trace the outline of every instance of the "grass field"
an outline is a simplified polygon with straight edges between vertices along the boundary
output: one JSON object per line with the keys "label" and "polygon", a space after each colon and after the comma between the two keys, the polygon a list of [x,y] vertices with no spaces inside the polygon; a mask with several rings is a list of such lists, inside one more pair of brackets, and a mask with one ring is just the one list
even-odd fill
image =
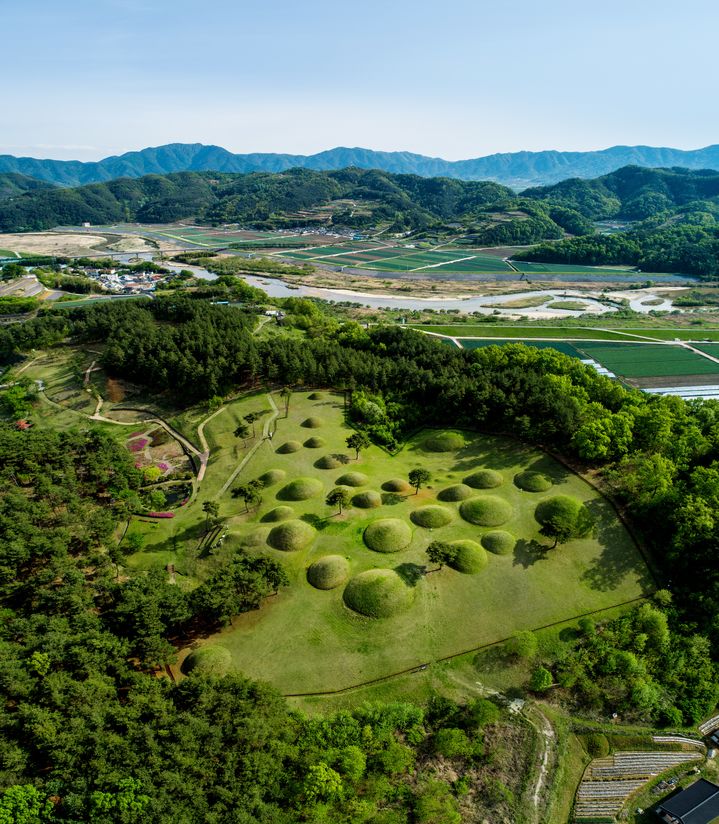
{"label": "grass field", "polygon": [[523,261],[516,261],[512,260],[512,265],[517,270],[528,274],[533,273],[587,273],[599,275],[608,275],[612,274],[616,275],[637,274],[635,269],[628,267],[601,267],[586,266],[571,264],[562,264],[542,263]]}
{"label": "grass field", "polygon": [[581,350],[613,372],[627,378],[633,378],[716,374],[719,379],[719,365],[683,347],[667,345],[639,344],[620,344],[585,342],[581,344]]}
{"label": "grass field", "polygon": [[[155,526],[138,523],[132,527],[146,533],[147,547],[130,560],[137,569],[173,561],[188,585],[212,568],[214,556],[200,557],[194,548],[203,531],[202,501],[217,498],[228,535],[218,557],[240,549],[270,554],[283,562],[293,583],[258,611],[239,616],[231,627],[209,641],[229,648],[235,666],[249,675],[269,681],[287,693],[308,692],[340,688],[503,639],[517,629],[538,627],[637,598],[650,587],[647,572],[633,544],[611,509],[588,485],[542,453],[506,439],[466,435],[466,445],[448,454],[428,451],[422,446],[429,433],[418,436],[395,458],[372,446],[356,460],[332,469],[319,469],[327,456],[347,454],[344,438],[351,432],[343,423],[340,398],[328,393],[318,401],[294,394],[289,419],[279,418],[273,441],[264,440],[233,483],[245,482],[276,468],[286,475],[265,490],[260,508],[245,514],[244,503],[220,491],[243,453],[232,433],[236,420],[250,408],[266,409],[267,396],[259,395],[230,404],[206,424],[205,431],[214,455],[197,499],[171,522]],[[480,541],[492,529],[473,525],[460,516],[458,503],[437,500],[439,490],[458,483],[481,467],[498,471],[503,484],[491,491],[475,490],[477,497],[496,497],[510,507],[509,520],[500,526],[517,538],[515,549],[507,555],[488,554],[487,564],[476,576],[447,569],[424,576],[425,548],[432,539]],[[320,591],[307,582],[307,569],[314,561],[329,554],[345,557],[351,578],[368,571],[386,571],[400,591],[407,610],[383,619],[366,618],[345,606],[342,587]],[[598,537],[578,540],[552,552],[542,552],[535,544],[538,526],[532,515],[537,501],[555,492],[568,493],[585,502],[599,522]],[[410,533],[410,545],[395,553],[370,551],[363,539],[364,529],[379,519],[398,519]],[[310,543],[297,551],[274,550],[276,524],[262,519],[278,506],[289,507],[294,517],[288,523],[309,527]],[[346,472],[360,472],[367,480],[351,492],[377,508],[360,508],[359,501],[339,516],[323,503],[326,494]],[[409,468],[422,465],[432,472],[430,487],[418,493],[386,493],[381,486],[393,478],[406,478]],[[555,483],[551,493],[523,492],[512,483],[515,473],[528,468],[546,473]],[[411,513],[427,505],[444,507],[450,522],[445,527],[425,528],[413,523],[436,512]],[[318,482],[317,494],[303,500],[291,500],[284,487],[297,478]],[[301,444],[297,452],[276,451],[290,440]],[[309,417],[319,418],[320,426],[312,429],[301,424]],[[325,444],[316,449],[301,445],[320,437]],[[312,493],[313,482],[301,486]]]}
{"label": "grass field", "polygon": [[419,325],[412,327],[407,327],[453,337],[504,338],[554,338],[564,340],[594,339],[599,340],[627,340],[628,336],[619,331],[613,331],[580,327],[574,328],[567,327],[515,326],[503,326],[495,324],[483,324],[479,325],[465,324],[457,325]]}
{"label": "grass field", "polygon": [[521,343],[536,348],[552,348],[564,354],[581,359],[587,357],[583,353],[569,342],[561,341],[546,341],[530,340],[520,341],[508,339],[468,339],[458,338],[462,348],[470,350],[481,348],[492,345],[502,345],[512,343]]}

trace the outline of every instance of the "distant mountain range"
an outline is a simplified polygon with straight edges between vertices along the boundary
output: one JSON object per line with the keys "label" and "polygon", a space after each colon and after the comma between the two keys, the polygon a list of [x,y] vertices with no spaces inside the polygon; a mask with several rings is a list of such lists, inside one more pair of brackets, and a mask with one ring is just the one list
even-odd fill
{"label": "distant mountain range", "polygon": [[348,168],[376,169],[397,174],[414,174],[426,177],[441,176],[463,180],[483,180],[494,181],[518,190],[531,186],[550,185],[571,177],[590,178],[610,173],[626,165],[719,170],[719,144],[689,151],[667,148],[617,146],[599,151],[579,152],[550,151],[502,153],[467,160],[451,161],[405,152],[382,152],[359,148],[337,148],[307,156],[269,153],[234,154],[218,146],[178,143],[112,156],[96,162],[66,161],[0,155],[0,172],[16,173],[63,186],[73,186],[125,177],[136,178],[150,174],[165,174],[183,171],[252,172],[257,171],[278,172],[297,167],[320,171]]}

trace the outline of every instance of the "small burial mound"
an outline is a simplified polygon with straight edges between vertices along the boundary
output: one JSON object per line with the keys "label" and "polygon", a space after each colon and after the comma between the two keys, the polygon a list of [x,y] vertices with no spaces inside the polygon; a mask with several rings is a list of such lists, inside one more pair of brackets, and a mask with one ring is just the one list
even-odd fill
{"label": "small burial mound", "polygon": [[278,492],[276,496],[279,500],[292,501],[300,501],[309,499],[317,496],[323,492],[323,485],[319,480],[312,478],[297,478],[284,486]]}
{"label": "small burial mound", "polygon": [[557,519],[563,520],[565,519],[572,523],[576,523],[583,506],[581,502],[575,498],[564,495],[561,495],[552,497],[540,502],[535,509],[535,519],[543,526]]}
{"label": "small burial mound", "polygon": [[468,522],[481,526],[498,526],[503,524],[512,517],[512,508],[508,502],[496,496],[487,495],[482,497],[477,497],[466,500],[460,506],[460,514]]}
{"label": "small burial mound", "polygon": [[220,646],[209,645],[200,648],[189,654],[182,664],[181,671],[187,675],[193,673],[219,676],[223,676],[229,671],[231,664],[231,654],[229,650]]}
{"label": "small burial mound", "polygon": [[307,569],[307,579],[310,584],[316,588],[322,590],[328,590],[333,589],[345,583],[349,576],[349,564],[345,557],[337,555],[328,555],[317,560]]}
{"label": "small burial mound", "polygon": [[453,518],[452,512],[445,507],[437,505],[429,505],[418,508],[410,513],[410,518],[412,522],[421,527],[434,529],[445,526],[451,522]]}
{"label": "small burial mound", "polygon": [[398,519],[388,518],[377,520],[368,525],[364,532],[363,539],[368,548],[377,552],[386,553],[392,553],[401,551],[407,548],[411,542],[413,532],[407,523]]}
{"label": "small burial mound", "polygon": [[502,530],[494,530],[484,534],[481,539],[483,547],[488,551],[496,555],[508,555],[513,551],[516,543],[515,537],[509,532]]}
{"label": "small burial mound", "polygon": [[312,429],[321,427],[324,424],[321,418],[315,416],[311,416],[301,422],[301,426],[303,427]]}
{"label": "small burial mound", "polygon": [[279,446],[276,451],[279,454],[289,454],[297,452],[303,447],[299,441],[290,440]]}
{"label": "small burial mound", "polygon": [[441,432],[431,435],[422,442],[422,448],[427,451],[441,453],[455,451],[464,447],[466,442],[464,438],[461,434],[454,432]]}
{"label": "small burial mound", "polygon": [[385,491],[398,493],[409,492],[412,488],[408,482],[401,478],[393,478],[382,484],[382,489]]}
{"label": "small burial mound", "polygon": [[415,590],[407,585],[399,575],[392,570],[380,569],[373,569],[361,573],[351,578],[344,590],[343,597],[345,604],[352,610],[362,615],[373,618],[386,618],[400,613],[408,609],[413,603]]}
{"label": "small burial mound", "polygon": [[368,477],[362,473],[358,472],[348,472],[337,478],[336,483],[339,486],[358,487],[363,486],[368,483]]}
{"label": "small burial mound", "polygon": [[285,480],[287,473],[281,469],[270,469],[258,478],[266,488]]}
{"label": "small burial mound", "polygon": [[305,441],[304,444],[305,447],[311,449],[323,448],[326,444],[326,441],[322,438],[318,436],[313,436]]}
{"label": "small burial mound", "polygon": [[298,519],[292,519],[283,522],[274,527],[270,532],[267,538],[267,543],[273,548],[284,551],[297,551],[302,549],[309,545],[314,538],[315,534],[315,529],[309,524]]}
{"label": "small burial mound", "polygon": [[479,544],[471,540],[459,540],[450,543],[451,547],[456,550],[456,554],[453,560],[449,564],[452,568],[461,573],[466,574],[475,574],[479,572],[487,565],[488,561],[487,555],[485,549]]}
{"label": "small burial mound", "polygon": [[469,486],[463,483],[448,487],[440,491],[437,496],[439,500],[447,502],[456,502],[465,500],[474,494],[473,489]]}
{"label": "small burial mound", "polygon": [[261,519],[262,522],[267,522],[267,523],[283,521],[292,518],[294,518],[295,514],[294,510],[288,506],[278,506],[265,514]]}
{"label": "small burial mound", "polygon": [[548,490],[552,487],[553,483],[551,479],[542,473],[531,471],[525,471],[515,475],[514,480],[514,484],[520,489],[530,492],[544,492]]}
{"label": "small burial mound", "polygon": [[378,492],[372,490],[369,490],[356,494],[352,499],[352,505],[358,508],[367,509],[376,508],[382,505],[382,498]]}
{"label": "small burial mound", "polygon": [[324,399],[324,395],[320,392],[313,392],[308,395],[308,399],[314,401],[322,400]]}
{"label": "small burial mound", "polygon": [[489,489],[496,488],[502,485],[503,481],[502,475],[497,471],[489,469],[484,469],[474,473],[464,479],[464,484],[474,489]]}
{"label": "small burial mound", "polygon": [[314,464],[314,466],[319,469],[327,470],[339,468],[342,464],[334,455],[326,455],[318,459]]}

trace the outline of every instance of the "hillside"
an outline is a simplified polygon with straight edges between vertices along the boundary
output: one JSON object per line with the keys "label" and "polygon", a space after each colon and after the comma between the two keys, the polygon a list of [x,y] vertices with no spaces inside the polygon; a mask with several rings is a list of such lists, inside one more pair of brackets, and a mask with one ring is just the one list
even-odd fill
{"label": "hillside", "polygon": [[53,184],[17,173],[0,173],[0,200],[22,194],[26,192],[51,189],[55,187]]}
{"label": "hillside", "polygon": [[598,151],[578,152],[552,151],[500,153],[466,160],[452,161],[406,152],[380,152],[367,149],[339,147],[312,155],[299,155],[268,153],[234,154],[219,146],[177,143],[135,151],[93,162],[67,161],[0,155],[0,172],[14,172],[65,186],[73,186],[125,177],[137,178],[149,174],[167,174],[182,171],[213,171],[229,173],[245,173],[255,171],[280,172],[292,168],[305,168],[317,171],[336,170],[351,167],[430,177],[440,176],[463,180],[491,180],[518,190],[531,186],[554,184],[569,177],[590,178],[609,173],[626,165],[646,167],[677,167],[693,169],[719,169],[719,144],[691,151],[643,146],[617,146]]}

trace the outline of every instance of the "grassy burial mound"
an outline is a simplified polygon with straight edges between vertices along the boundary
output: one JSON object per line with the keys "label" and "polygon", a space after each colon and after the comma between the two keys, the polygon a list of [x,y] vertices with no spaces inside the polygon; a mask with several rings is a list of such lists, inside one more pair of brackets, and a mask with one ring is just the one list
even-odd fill
{"label": "grassy burial mound", "polygon": [[558,495],[540,502],[535,509],[535,519],[541,526],[540,532],[544,536],[555,539],[555,544],[565,542],[573,538],[583,537],[591,532],[594,524],[593,519],[584,505],[578,499],[565,495]]}
{"label": "grassy burial mound", "polygon": [[302,445],[299,441],[291,440],[284,443],[277,448],[276,452],[279,454],[289,454],[297,452],[302,449]]}
{"label": "grassy burial mound", "polygon": [[479,544],[472,540],[466,539],[451,542],[451,546],[456,550],[456,554],[449,564],[452,568],[461,573],[466,574],[476,574],[486,567],[488,560],[485,549]]}
{"label": "grassy burial mound", "polygon": [[190,653],[184,661],[181,668],[182,672],[187,675],[191,673],[216,676],[223,676],[230,670],[232,662],[232,656],[230,650],[221,646],[209,645],[200,648]]}
{"label": "grassy burial mound", "polygon": [[352,506],[359,508],[366,509],[376,508],[382,505],[382,500],[380,494],[373,490],[369,490],[357,494],[352,499]]}
{"label": "grassy burial mound", "polygon": [[314,465],[316,468],[325,470],[338,469],[343,463],[334,455],[325,455],[316,461]]}
{"label": "grassy burial mound", "polygon": [[307,580],[314,587],[321,590],[330,590],[342,585],[346,582],[349,576],[349,564],[346,558],[339,555],[329,555],[321,558],[314,562],[307,570]]}
{"label": "grassy burial mound", "polygon": [[308,395],[308,400],[315,401],[323,400],[324,399],[324,395],[320,392],[313,392]]}
{"label": "grassy burial mound", "polygon": [[422,444],[423,449],[430,452],[443,453],[456,451],[465,446],[466,442],[464,437],[460,434],[456,432],[440,432],[432,435],[425,439]]}
{"label": "grassy burial mound", "polygon": [[337,478],[336,483],[338,486],[359,487],[366,485],[369,481],[368,477],[362,473],[358,472],[348,472]]}
{"label": "grassy burial mound", "polygon": [[275,508],[266,513],[261,519],[262,522],[271,523],[284,521],[295,517],[295,512],[291,507],[282,505]]}
{"label": "grassy burial mound", "polygon": [[305,428],[315,429],[321,427],[323,424],[323,420],[320,418],[315,416],[311,416],[302,421],[300,425]]}
{"label": "grassy burial mound", "polygon": [[499,472],[489,469],[483,469],[472,474],[464,479],[464,484],[474,489],[491,489],[499,487],[503,484],[503,477]]}
{"label": "grassy burial mound", "polygon": [[309,545],[314,539],[316,532],[314,528],[309,524],[303,521],[296,519],[292,519],[280,523],[271,530],[267,538],[268,545],[275,549],[287,552],[299,551]]}
{"label": "grassy burial mound", "polygon": [[451,502],[459,502],[468,499],[474,495],[473,489],[469,486],[463,483],[445,488],[438,493],[437,497],[440,501]]}
{"label": "grassy burial mound", "polygon": [[385,553],[394,553],[404,550],[410,545],[412,538],[412,530],[406,522],[392,518],[374,520],[365,530],[363,536],[364,541],[368,548],[376,552]]}
{"label": "grassy burial mound", "polygon": [[552,488],[553,483],[551,479],[542,473],[530,471],[524,471],[515,475],[514,480],[514,484],[520,489],[530,492],[544,492]]}
{"label": "grassy burial mound", "polygon": [[310,478],[297,478],[284,486],[278,492],[276,496],[279,500],[290,501],[303,501],[317,496],[321,494],[323,490],[323,485],[318,479]]}
{"label": "grassy burial mound", "polygon": [[513,513],[511,505],[504,499],[491,495],[467,499],[460,506],[460,515],[467,521],[478,526],[500,526],[510,519]]}
{"label": "grassy burial mound", "polygon": [[326,446],[326,441],[322,438],[318,436],[314,436],[307,439],[303,444],[305,448],[311,449],[315,449],[322,448]]}
{"label": "grassy burial mound", "polygon": [[382,484],[382,489],[387,492],[402,493],[409,492],[412,488],[408,482],[401,478],[392,478]]}
{"label": "grassy burial mound", "polygon": [[547,499],[537,504],[535,511],[535,518],[539,524],[543,526],[549,523],[554,519],[559,518],[568,518],[576,521],[580,514],[583,507],[582,503],[575,498],[565,495],[559,495]]}
{"label": "grassy burial mound", "polygon": [[344,602],[351,610],[365,616],[373,618],[384,618],[393,616],[405,611],[412,605],[414,598],[414,589],[408,586],[400,576],[393,570],[381,569],[372,569],[358,574],[349,580],[343,594]]}
{"label": "grassy burial mound", "polygon": [[270,469],[262,474],[259,479],[265,487],[270,487],[285,480],[287,474],[285,470],[279,469]]}
{"label": "grassy burial mound", "polygon": [[427,505],[414,510],[410,513],[410,517],[413,523],[423,528],[432,529],[445,526],[453,520],[453,513],[445,507],[437,505]]}
{"label": "grassy burial mound", "polygon": [[512,553],[516,544],[516,540],[512,534],[503,530],[493,530],[484,534],[481,539],[482,546],[488,551],[496,555],[507,555]]}

